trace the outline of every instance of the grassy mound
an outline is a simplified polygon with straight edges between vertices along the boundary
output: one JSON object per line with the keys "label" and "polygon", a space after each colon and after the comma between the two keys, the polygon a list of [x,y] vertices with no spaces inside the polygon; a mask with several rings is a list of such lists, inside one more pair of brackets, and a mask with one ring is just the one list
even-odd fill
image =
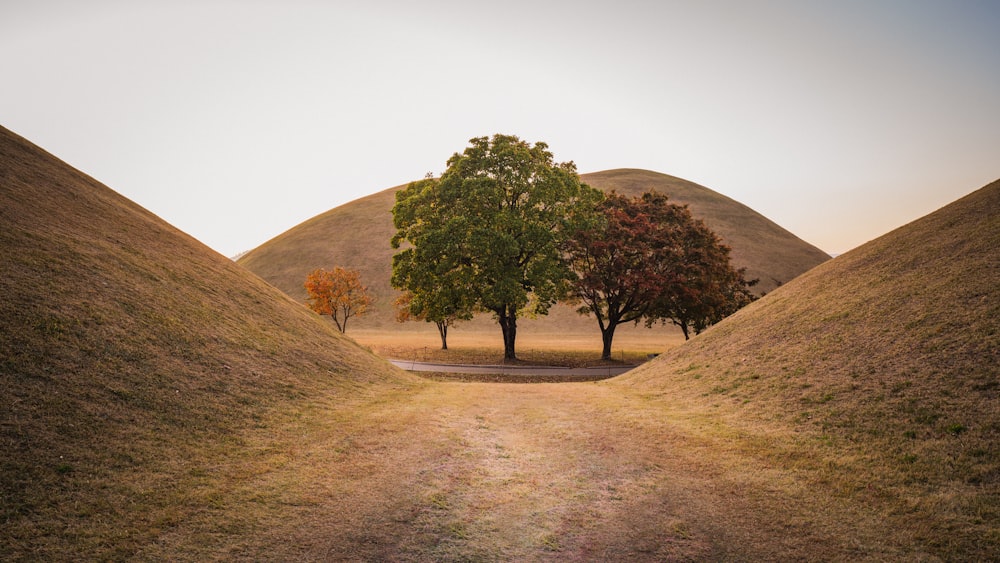
{"label": "grassy mound", "polygon": [[620,378],[599,383],[515,384],[427,382],[405,375],[339,335],[287,295],[15,135],[0,128],[0,444],[0,560],[15,560],[814,560],[992,560],[1000,550],[1000,271],[1000,183],[992,184],[939,211],[805,273],[705,333]]}
{"label": "grassy mound", "polygon": [[[406,186],[398,186],[329,210],[287,231],[241,257],[238,262],[299,301],[307,299],[303,284],[307,273],[318,267],[339,266],[358,269],[369,289],[376,297],[375,312],[357,320],[353,327],[360,329],[376,328],[399,331],[401,327],[395,321],[392,303],[398,293],[390,287],[392,249],[389,241],[394,232],[391,214],[396,192]],[[828,255],[801,240],[751,209],[705,187],[667,175],[641,170],[613,170],[580,176],[584,182],[600,189],[634,195],[650,190],[668,194],[673,201],[689,204],[695,216],[702,218],[733,248],[734,264],[747,268],[749,278],[760,278],[759,290],[768,291],[828,259]],[[570,307],[558,306],[546,317],[526,321],[521,327],[544,333],[599,333],[594,318],[578,316]],[[500,333],[494,321],[478,320],[460,326],[459,331],[477,330]],[[425,323],[411,323],[416,327]]]}
{"label": "grassy mound", "polygon": [[1000,551],[1000,283],[1000,182],[995,182],[948,206],[816,268],[734,315],[700,336],[616,381],[660,402],[699,413],[724,444],[795,472],[833,495],[861,501],[878,509],[887,523],[909,531],[914,545],[925,545],[929,553],[949,559],[988,558]]}
{"label": "grassy mound", "polygon": [[230,491],[281,463],[283,450],[313,413],[334,411],[417,383],[413,379],[332,331],[329,325],[260,279],[107,188],[7,130],[0,127],[0,405],[0,559],[118,559],[129,557],[183,521],[209,518]]}

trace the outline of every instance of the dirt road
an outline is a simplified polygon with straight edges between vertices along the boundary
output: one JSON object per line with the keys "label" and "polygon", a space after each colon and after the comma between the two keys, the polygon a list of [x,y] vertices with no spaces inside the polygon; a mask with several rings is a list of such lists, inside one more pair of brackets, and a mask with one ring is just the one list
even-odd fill
{"label": "dirt road", "polygon": [[312,430],[282,469],[246,485],[260,498],[277,495],[281,501],[269,519],[264,517],[240,549],[225,556],[271,559],[324,560],[544,561],[549,560],[773,560],[890,558],[896,553],[877,520],[856,507],[814,492],[793,473],[775,470],[763,462],[737,453],[723,439],[698,431],[698,414],[663,407],[663,398],[644,397],[598,383],[544,384],[434,383],[419,391],[379,403],[359,417],[330,421],[327,427]]}

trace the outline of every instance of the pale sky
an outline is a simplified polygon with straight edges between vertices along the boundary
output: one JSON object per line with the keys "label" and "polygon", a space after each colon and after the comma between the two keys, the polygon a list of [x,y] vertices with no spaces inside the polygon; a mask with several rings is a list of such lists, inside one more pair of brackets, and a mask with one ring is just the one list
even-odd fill
{"label": "pale sky", "polygon": [[502,133],[548,143],[558,161],[573,160],[581,173],[626,167],[647,169],[689,179],[740,201],[827,252],[842,253],[932,211],[1000,177],[1000,0],[581,1],[335,0],[0,0],[0,124],[36,143],[228,257],[253,248],[305,220],[343,203],[444,170],[447,158],[467,147],[469,138]]}

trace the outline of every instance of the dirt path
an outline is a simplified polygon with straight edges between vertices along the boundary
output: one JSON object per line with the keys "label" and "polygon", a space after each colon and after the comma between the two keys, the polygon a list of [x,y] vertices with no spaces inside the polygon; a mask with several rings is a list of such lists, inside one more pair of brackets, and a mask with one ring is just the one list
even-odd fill
{"label": "dirt path", "polygon": [[280,512],[245,544],[224,554],[228,557],[310,560],[433,560],[437,561],[656,560],[862,559],[892,556],[894,550],[883,542],[877,521],[828,498],[819,498],[792,476],[726,450],[726,444],[684,431],[695,423],[679,410],[674,416],[649,400],[600,383],[540,384],[436,383],[400,401],[385,401],[356,419],[332,421],[329,428],[315,430],[286,468],[252,487],[281,494]]}

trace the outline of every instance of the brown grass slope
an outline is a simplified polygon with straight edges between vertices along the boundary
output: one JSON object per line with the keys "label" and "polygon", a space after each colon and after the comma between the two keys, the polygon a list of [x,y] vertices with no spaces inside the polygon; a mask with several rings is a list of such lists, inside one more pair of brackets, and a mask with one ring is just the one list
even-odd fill
{"label": "brown grass slope", "polygon": [[[280,465],[287,448],[309,432],[301,426],[318,412],[334,412],[414,385],[416,381],[335,333],[320,319],[265,282],[102,185],[7,130],[0,127],[0,474],[0,559],[83,560],[128,558],[153,545],[181,524],[201,530],[197,543],[206,545],[227,534],[254,534],[252,517],[224,531],[214,527],[212,514],[256,477]],[[258,492],[249,507],[269,503],[266,493]]]}
{"label": "brown grass slope", "polygon": [[362,279],[376,299],[375,308],[377,312],[350,322],[360,326],[384,326],[391,327],[395,325],[392,303],[398,293],[392,289],[390,283],[393,250],[389,244],[394,231],[391,210],[395,203],[395,194],[406,186],[397,186],[333,208],[294,227],[240,257],[237,262],[283,291],[301,304],[308,298],[303,284],[308,273],[317,268],[329,269],[335,266],[358,269]]}
{"label": "brown grass slope", "polygon": [[[358,269],[377,300],[375,312],[354,322],[356,328],[397,329],[391,304],[398,293],[390,287],[392,249],[388,242],[394,232],[391,214],[396,192],[406,186],[397,186],[337,207],[310,219],[267,242],[241,257],[238,262],[299,301],[307,299],[303,283],[308,272],[319,267],[329,268],[335,265]],[[623,169],[581,175],[582,181],[600,189],[634,195],[653,189],[667,194],[676,202],[689,204],[694,214],[703,219],[733,248],[734,264],[748,269],[748,277],[761,279],[757,290],[769,291],[829,258],[825,253],[803,241],[747,207],[705,187],[672,176],[641,170]],[[559,307],[547,318],[525,321],[529,330],[550,331],[597,332],[594,319],[577,316],[569,307]],[[473,327],[494,331],[493,322],[480,322],[458,330],[468,330]]]}
{"label": "brown grass slope", "polygon": [[827,496],[856,500],[879,511],[888,529],[910,534],[910,557],[932,555],[950,559],[991,559],[1000,552],[1000,214],[1000,182],[995,182],[936,212],[817,267],[692,340],[616,381],[672,409],[686,409],[704,419],[705,431],[719,436],[719,447],[735,449],[792,473]]}

